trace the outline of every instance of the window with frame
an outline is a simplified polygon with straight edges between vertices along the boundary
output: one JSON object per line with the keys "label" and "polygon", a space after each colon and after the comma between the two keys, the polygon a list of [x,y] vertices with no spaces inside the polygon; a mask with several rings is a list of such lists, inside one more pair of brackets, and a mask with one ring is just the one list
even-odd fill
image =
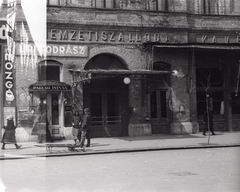
{"label": "window with frame", "polygon": [[207,86],[214,87],[221,87],[221,89],[224,85],[224,74],[222,68],[197,68],[196,71],[196,84],[198,88],[203,87],[201,88],[206,88]]}
{"label": "window with frame", "polygon": [[[218,115],[223,115],[224,113],[224,95],[223,91],[209,91],[208,94],[211,97],[210,102],[211,109],[213,113],[213,114]],[[202,91],[198,91],[197,94],[197,114],[199,115],[203,115],[206,110],[206,100],[207,102],[206,92]]]}
{"label": "window with frame", "polygon": [[70,92],[66,91],[68,92],[64,92],[64,126],[67,127],[71,127],[72,125],[72,120],[73,116],[72,111],[73,100],[72,96],[72,92],[68,91]]}
{"label": "window with frame", "polygon": [[118,0],[93,0],[93,7],[98,8],[120,8],[120,6]]}
{"label": "window with frame", "polygon": [[[203,14],[220,14],[220,0],[202,0],[202,10]],[[226,5],[221,5],[224,6]]]}
{"label": "window with frame", "polygon": [[237,65],[233,66],[232,65],[231,72],[231,97],[232,113],[234,115],[240,115],[240,82],[239,78],[240,74],[240,64]]}
{"label": "window with frame", "polygon": [[206,68],[208,67],[204,68],[197,68],[196,71],[196,76],[197,96],[197,115],[203,115],[206,110],[206,106],[207,94],[211,99],[211,105],[213,113],[213,114],[218,115],[223,115],[224,113],[224,107],[223,109],[224,103],[224,70],[221,69],[223,68],[215,67],[217,68],[212,67]]}
{"label": "window with frame", "polygon": [[53,80],[60,81],[60,65],[56,64],[50,64],[46,65],[43,63],[44,64],[39,64],[38,69],[38,77],[39,81],[46,80]]}
{"label": "window with frame", "polygon": [[148,1],[148,8],[149,10],[158,11],[168,11],[168,0],[156,0],[154,1]]}

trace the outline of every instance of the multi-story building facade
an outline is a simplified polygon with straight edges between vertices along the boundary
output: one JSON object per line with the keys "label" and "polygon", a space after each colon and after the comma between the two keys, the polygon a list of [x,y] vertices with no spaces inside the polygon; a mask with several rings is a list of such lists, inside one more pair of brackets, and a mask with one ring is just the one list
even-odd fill
{"label": "multi-story building facade", "polygon": [[[197,133],[204,129],[203,116],[206,109],[206,94],[211,95],[213,113],[214,129],[221,131],[231,131],[240,130],[240,99],[238,87],[239,83],[240,47],[240,25],[239,21],[240,9],[240,3],[236,0],[107,0],[47,0],[46,40],[47,44],[45,56],[38,54],[33,36],[20,3],[17,5],[16,30],[15,34],[16,50],[14,64],[14,85],[15,101],[10,103],[4,95],[9,88],[2,87],[2,120],[6,117],[3,115],[14,111],[18,128],[17,136],[21,140],[32,140],[31,132],[34,119],[39,110],[43,109],[47,111],[51,134],[56,137],[71,138],[71,121],[73,111],[77,110],[81,112],[84,107],[90,108],[93,117],[92,128],[92,137],[132,136],[164,133],[179,134],[186,134]],[[3,57],[2,53],[1,77],[6,80]]]}

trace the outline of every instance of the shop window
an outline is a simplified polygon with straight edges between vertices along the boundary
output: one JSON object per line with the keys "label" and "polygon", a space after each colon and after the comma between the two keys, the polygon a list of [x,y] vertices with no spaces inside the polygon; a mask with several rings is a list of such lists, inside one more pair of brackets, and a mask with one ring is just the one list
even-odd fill
{"label": "shop window", "polygon": [[231,81],[231,85],[232,89],[236,90],[236,89],[238,85],[238,89],[239,91],[240,83],[240,65],[238,66],[237,66],[233,68],[231,68],[231,77],[230,75]]}
{"label": "shop window", "polygon": [[231,93],[231,97],[232,109],[232,114],[237,115],[239,115],[240,113],[240,95],[238,94],[236,95],[235,93]]}
{"label": "shop window", "polygon": [[196,73],[196,84],[198,88],[200,87],[204,88],[209,87],[223,87],[224,85],[224,77],[222,68],[197,68]]}
{"label": "shop window", "polygon": [[206,110],[206,90],[209,97],[210,97],[213,114],[219,115],[223,115],[224,113],[224,103],[223,105],[224,97],[223,91],[224,83],[224,73],[222,69],[223,68],[197,68],[196,71],[196,75],[197,95],[197,114],[199,115],[203,115]]}
{"label": "shop window", "polygon": [[39,64],[38,69],[38,73],[39,81],[46,80],[53,80],[60,81],[60,65],[56,64],[46,64],[48,65],[43,64]]}
{"label": "shop window", "polygon": [[148,4],[148,8],[149,10],[160,11],[168,11],[168,0],[157,0],[153,1],[149,1]]}
{"label": "shop window", "polygon": [[[214,114],[219,115],[223,115],[224,113],[224,105],[223,100],[224,102],[223,92],[219,91],[213,91],[208,93],[209,97],[208,97],[210,101],[210,106],[213,113]],[[207,98],[206,96],[206,92],[197,92],[197,114],[199,115],[203,115],[206,110],[206,102]]]}
{"label": "shop window", "polygon": [[240,115],[240,92],[239,94],[240,88],[240,76],[239,72],[240,74],[239,68],[240,66],[236,66],[236,67],[231,69],[231,88],[233,92],[231,94],[232,113],[234,115]]}
{"label": "shop window", "polygon": [[63,100],[64,104],[64,126],[67,127],[71,127],[72,125],[72,116],[73,118],[72,109],[72,93],[70,92],[64,92],[64,102]]}

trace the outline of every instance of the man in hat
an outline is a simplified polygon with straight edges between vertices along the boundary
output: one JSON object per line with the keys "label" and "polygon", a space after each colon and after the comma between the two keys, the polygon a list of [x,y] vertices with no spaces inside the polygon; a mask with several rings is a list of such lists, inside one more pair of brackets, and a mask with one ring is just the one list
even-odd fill
{"label": "man in hat", "polygon": [[206,136],[206,132],[208,132],[210,130],[212,133],[212,135],[215,135],[213,128],[213,114],[212,103],[212,99],[208,94],[207,101],[207,108],[205,112],[204,113],[204,118],[205,128],[203,134],[204,135]]}
{"label": "man in hat", "polygon": [[87,140],[87,145],[85,146],[90,147],[90,140],[91,124],[92,119],[89,108],[85,108],[84,111],[85,114],[84,114],[82,122],[81,130],[82,134],[81,132],[81,137],[80,146],[83,147],[84,147],[85,137]]}

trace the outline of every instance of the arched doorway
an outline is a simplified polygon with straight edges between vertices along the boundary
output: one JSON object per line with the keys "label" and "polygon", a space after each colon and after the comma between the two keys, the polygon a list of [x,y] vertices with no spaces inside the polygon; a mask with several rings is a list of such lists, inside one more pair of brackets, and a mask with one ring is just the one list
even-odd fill
{"label": "arched doorway", "polygon": [[124,84],[123,80],[124,78],[120,71],[127,69],[121,61],[116,57],[112,55],[108,54],[101,54],[92,58],[85,66],[84,70],[94,70],[98,69],[102,71],[119,70],[120,74],[108,74],[108,75],[101,73],[97,74],[90,82],[83,85],[83,104],[84,108],[89,107],[91,111],[92,117],[92,137],[111,137],[122,136],[127,135],[128,131],[129,112],[128,111],[128,85]]}

